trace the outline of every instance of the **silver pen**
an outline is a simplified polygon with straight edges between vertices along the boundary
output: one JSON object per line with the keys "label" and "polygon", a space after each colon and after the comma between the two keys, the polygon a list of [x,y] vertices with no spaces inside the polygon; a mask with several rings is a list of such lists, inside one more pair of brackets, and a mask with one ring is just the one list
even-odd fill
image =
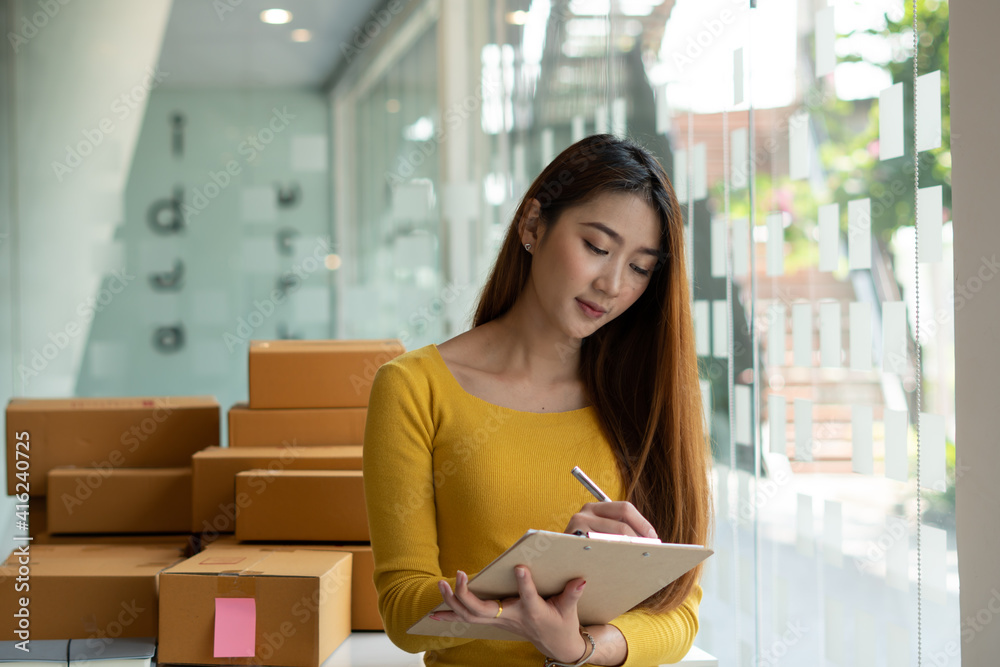
{"label": "silver pen", "polygon": [[599,500],[603,502],[611,502],[611,498],[600,489],[577,465],[572,469],[572,473],[583,485],[589,491]]}

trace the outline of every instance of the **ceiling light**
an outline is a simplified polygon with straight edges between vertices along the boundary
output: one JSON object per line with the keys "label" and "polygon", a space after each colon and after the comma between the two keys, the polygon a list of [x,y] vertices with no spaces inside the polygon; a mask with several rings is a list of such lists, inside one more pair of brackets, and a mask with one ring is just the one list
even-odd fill
{"label": "ceiling light", "polygon": [[292,19],[292,15],[288,10],[274,8],[261,11],[260,18],[262,22],[276,25],[289,23]]}
{"label": "ceiling light", "polygon": [[291,32],[291,39],[296,42],[309,42],[312,38],[312,34],[309,30],[305,29],[296,29]]}
{"label": "ceiling light", "polygon": [[516,25],[523,25],[527,22],[528,16],[528,12],[523,10],[518,10],[511,12],[507,12],[506,19],[509,24]]}

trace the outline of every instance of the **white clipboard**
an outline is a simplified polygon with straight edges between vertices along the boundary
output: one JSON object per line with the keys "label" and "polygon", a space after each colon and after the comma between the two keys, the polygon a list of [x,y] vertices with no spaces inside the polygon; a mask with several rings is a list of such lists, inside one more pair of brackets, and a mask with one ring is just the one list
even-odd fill
{"label": "white clipboard", "polygon": [[[519,595],[513,567],[523,564],[529,567],[538,594],[544,598],[560,594],[568,581],[581,576],[588,582],[578,603],[578,615],[582,625],[604,624],[632,608],[693,568],[714,553],[711,549],[697,545],[663,543],[657,539],[591,532],[581,535],[529,529],[522,537],[469,581],[468,589],[482,599],[500,599]],[[523,641],[524,637],[508,631],[482,624],[471,624],[460,621],[439,621],[428,618],[430,613],[451,609],[443,602],[407,630],[408,634]]]}

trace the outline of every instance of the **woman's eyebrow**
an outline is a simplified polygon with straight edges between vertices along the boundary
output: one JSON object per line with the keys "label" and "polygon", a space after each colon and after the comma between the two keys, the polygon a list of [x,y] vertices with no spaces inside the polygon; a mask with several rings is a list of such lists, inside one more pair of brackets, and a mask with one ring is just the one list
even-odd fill
{"label": "woman's eyebrow", "polygon": [[[603,223],[595,221],[590,221],[588,222],[582,222],[579,224],[590,226],[598,229],[606,234],[618,245],[622,245],[623,241],[622,237],[615,231]],[[663,254],[659,251],[651,248],[646,247],[640,248],[640,252],[651,255],[658,258]]]}

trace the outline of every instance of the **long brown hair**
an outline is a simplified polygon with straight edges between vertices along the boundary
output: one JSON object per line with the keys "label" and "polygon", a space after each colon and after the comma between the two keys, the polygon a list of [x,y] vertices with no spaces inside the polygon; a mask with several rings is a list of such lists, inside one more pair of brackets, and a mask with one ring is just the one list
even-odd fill
{"label": "long brown hair", "polygon": [[[525,193],[514,216],[490,276],[481,293],[472,326],[476,327],[501,316],[511,308],[528,280],[533,255],[523,251],[517,226],[533,197],[541,204],[540,222],[548,231],[565,209],[584,204],[604,192],[630,192],[643,198],[657,213],[661,223],[661,257],[644,292],[629,309],[582,341],[579,368],[591,403],[596,407],[604,433],[613,447],[627,499],[652,523],[663,542],[707,545],[712,508],[709,480],[709,447],[705,435],[685,258],[682,215],[672,185],[659,161],[641,145],[609,134],[594,134],[564,149],[539,175]],[[634,607],[660,612],[675,608],[688,596],[701,575],[700,565]]]}

